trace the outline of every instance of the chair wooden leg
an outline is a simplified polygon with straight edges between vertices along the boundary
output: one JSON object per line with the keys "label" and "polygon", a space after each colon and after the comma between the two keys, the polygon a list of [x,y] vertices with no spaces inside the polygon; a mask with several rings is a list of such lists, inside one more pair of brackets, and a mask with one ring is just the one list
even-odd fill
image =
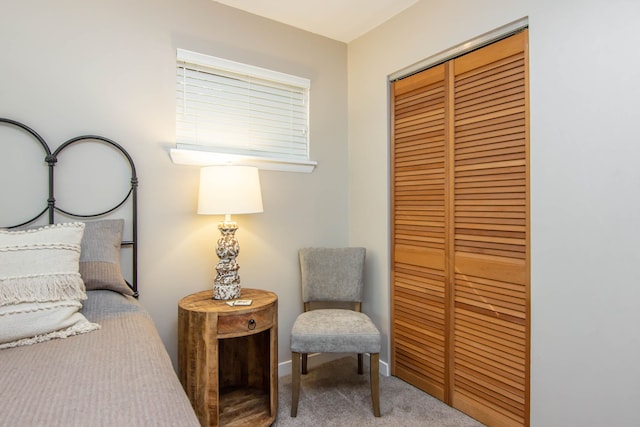
{"label": "chair wooden leg", "polygon": [[373,412],[375,417],[380,417],[380,408],[379,385],[379,353],[375,353],[370,355],[370,374],[371,394],[372,398]]}
{"label": "chair wooden leg", "polygon": [[297,417],[297,412],[300,390],[300,380],[301,368],[300,364],[301,354],[296,352],[292,352],[292,390],[291,413],[291,417]]}
{"label": "chair wooden leg", "polygon": [[362,353],[358,353],[357,355],[358,363],[358,374],[363,374],[363,355]]}
{"label": "chair wooden leg", "polygon": [[306,375],[308,373],[307,364],[308,354],[306,353],[302,353],[302,374]]}

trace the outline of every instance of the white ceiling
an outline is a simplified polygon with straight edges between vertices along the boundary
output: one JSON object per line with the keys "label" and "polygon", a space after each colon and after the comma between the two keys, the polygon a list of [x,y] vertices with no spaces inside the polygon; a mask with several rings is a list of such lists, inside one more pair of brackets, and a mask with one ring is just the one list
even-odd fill
{"label": "white ceiling", "polygon": [[286,24],[333,39],[347,43],[364,34],[414,4],[420,0],[214,0],[214,1]]}

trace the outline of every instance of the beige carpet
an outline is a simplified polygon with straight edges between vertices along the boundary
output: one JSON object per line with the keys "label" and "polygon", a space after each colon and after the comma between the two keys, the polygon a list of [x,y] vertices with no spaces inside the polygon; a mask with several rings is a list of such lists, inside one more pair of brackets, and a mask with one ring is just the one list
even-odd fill
{"label": "beige carpet", "polygon": [[279,379],[279,407],[276,422],[272,425],[277,427],[300,426],[316,427],[321,426],[345,427],[350,426],[380,426],[391,427],[395,426],[472,427],[482,426],[482,424],[403,381],[395,377],[380,376],[380,394],[381,418],[375,418],[372,412],[367,365],[364,375],[357,375],[357,362],[355,357],[346,357],[317,367],[311,368],[306,376],[302,376],[300,398],[297,418],[290,418],[291,396],[291,375]]}

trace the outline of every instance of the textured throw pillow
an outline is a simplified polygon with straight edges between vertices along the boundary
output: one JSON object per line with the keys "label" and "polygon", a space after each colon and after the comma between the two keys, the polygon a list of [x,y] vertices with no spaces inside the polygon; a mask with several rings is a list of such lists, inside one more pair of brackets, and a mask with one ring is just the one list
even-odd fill
{"label": "textured throw pillow", "polygon": [[54,302],[24,303],[0,307],[0,349],[34,344],[57,338],[65,338],[99,329],[99,325],[89,322],[79,311],[83,305],[78,301],[72,300],[63,300]]}
{"label": "textured throw pillow", "polygon": [[87,222],[81,243],[80,266],[79,270],[87,290],[107,289],[127,295],[133,295],[133,291],[126,283],[122,273],[120,262],[121,243],[123,234],[124,220],[120,219],[100,220]]}
{"label": "textured throw pillow", "polygon": [[85,287],[79,272],[80,243],[84,229],[84,223],[68,223],[41,227],[34,229],[19,231],[0,230],[0,306],[26,302],[37,302],[58,301],[64,299],[73,299],[80,300],[86,298]]}
{"label": "textured throw pillow", "polygon": [[36,229],[17,231],[0,230],[0,348],[31,344],[55,338],[61,338],[98,329],[99,325],[90,323],[79,311],[81,307],[80,301],[86,298],[85,287],[79,273],[80,243],[83,235],[84,223],[68,223],[41,227]]}

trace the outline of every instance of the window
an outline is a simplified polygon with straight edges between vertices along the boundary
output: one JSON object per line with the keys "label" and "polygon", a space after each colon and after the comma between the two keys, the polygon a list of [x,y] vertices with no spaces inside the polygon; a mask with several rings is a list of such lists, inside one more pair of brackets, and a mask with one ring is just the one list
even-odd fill
{"label": "window", "polygon": [[213,164],[218,163],[250,164],[266,169],[311,171],[316,163],[309,160],[309,96],[310,80],[303,78],[180,49],[177,51],[176,108],[176,148],[171,154],[175,163]]}

